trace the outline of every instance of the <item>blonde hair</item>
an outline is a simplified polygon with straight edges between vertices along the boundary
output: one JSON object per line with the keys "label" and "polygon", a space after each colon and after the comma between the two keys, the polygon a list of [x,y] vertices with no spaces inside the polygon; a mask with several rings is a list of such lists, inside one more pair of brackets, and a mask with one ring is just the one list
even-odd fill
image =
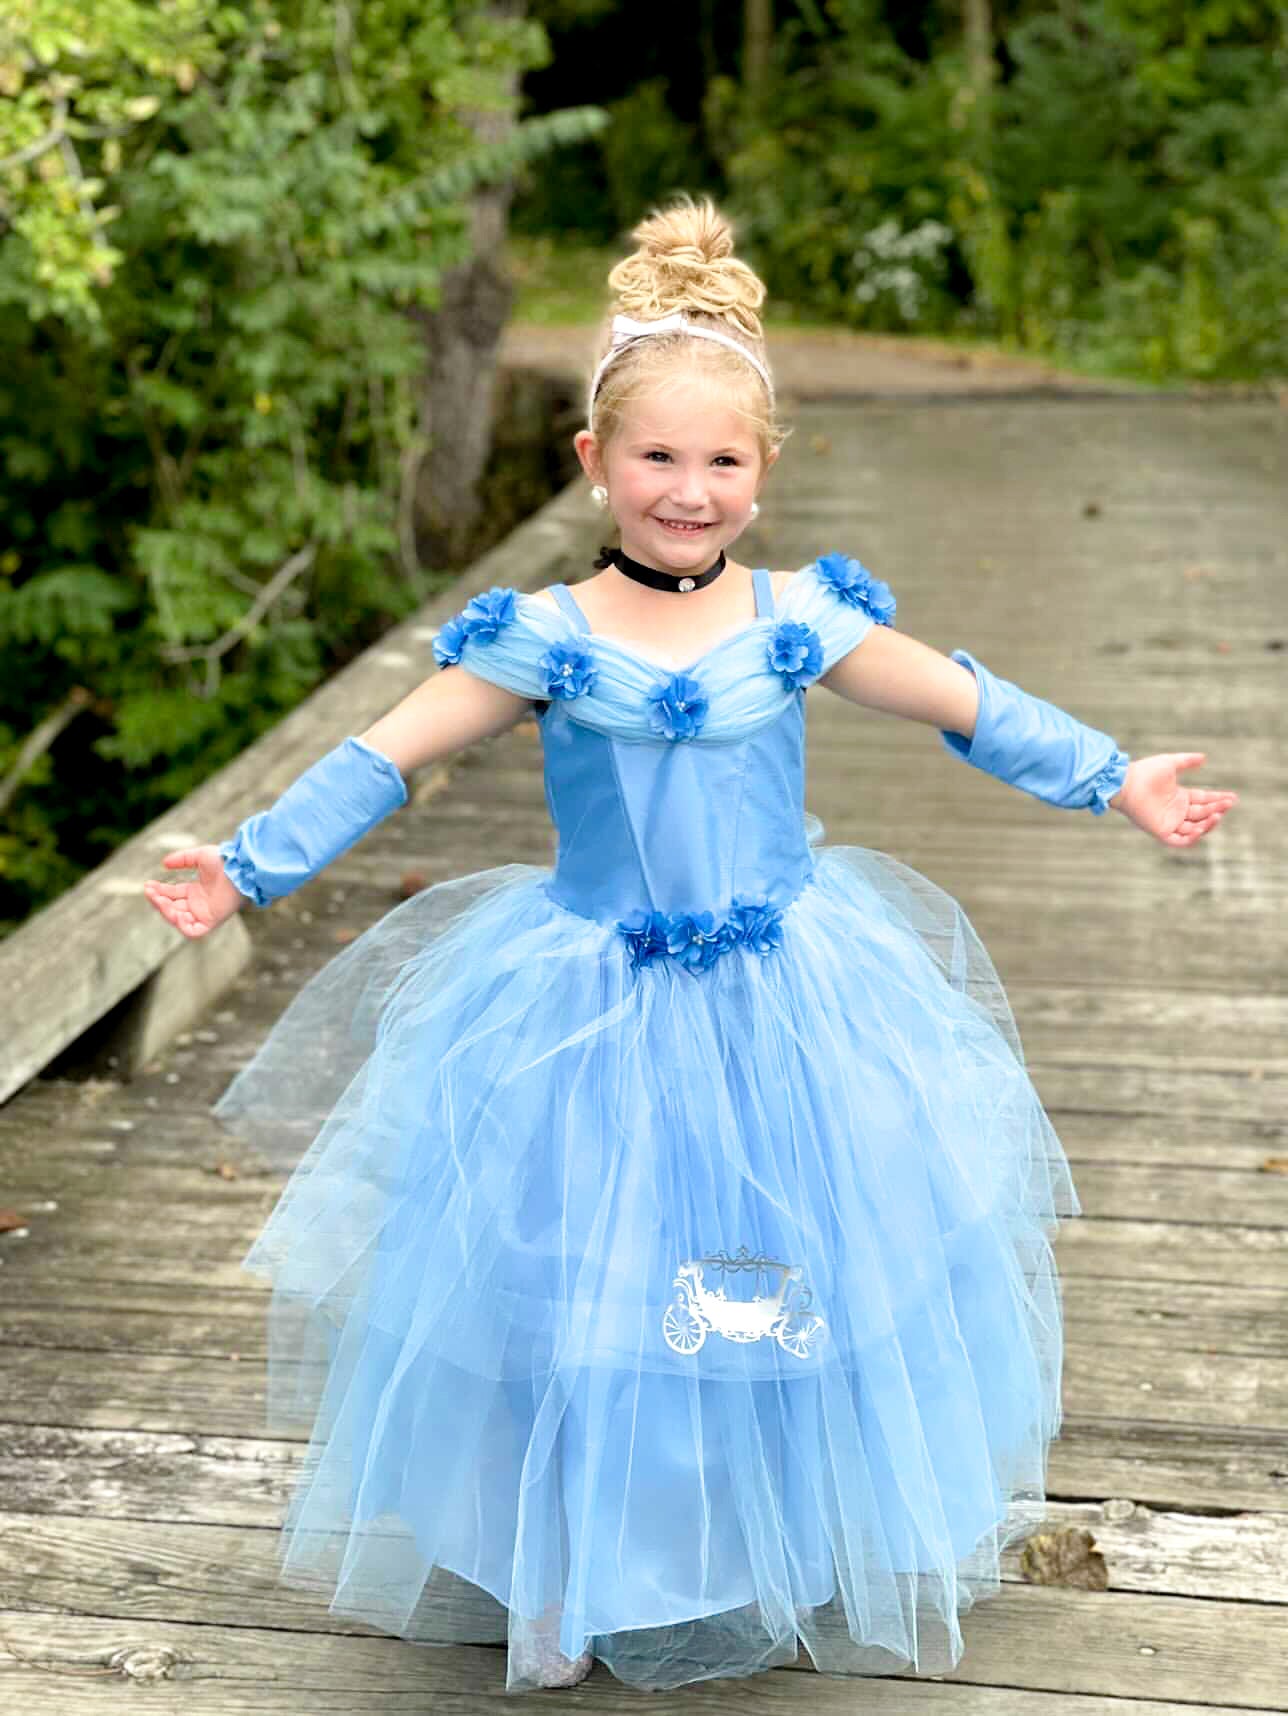
{"label": "blonde hair", "polygon": [[[679,310],[694,323],[712,327],[736,340],[768,368],[762,324],[757,313],[767,294],[763,283],[749,266],[733,255],[733,228],[707,196],[696,202],[684,194],[663,209],[654,211],[631,232],[639,248],[610,269],[607,285],[618,294],[599,336],[596,364],[610,348],[612,315],[620,313],[651,322]],[[607,366],[591,409],[589,427],[602,449],[620,429],[626,409],[635,399],[666,386],[678,377],[703,379],[754,430],[763,464],[786,437],[776,420],[773,403],[759,373],[736,353],[716,341],[692,338],[677,330],[634,342]]]}

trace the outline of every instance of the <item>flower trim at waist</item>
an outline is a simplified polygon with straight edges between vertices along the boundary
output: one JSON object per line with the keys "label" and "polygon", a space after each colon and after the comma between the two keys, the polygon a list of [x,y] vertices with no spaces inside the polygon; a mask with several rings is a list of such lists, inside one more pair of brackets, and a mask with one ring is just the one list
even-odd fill
{"label": "flower trim at waist", "polygon": [[718,922],[711,911],[672,914],[656,911],[637,910],[616,922],[614,927],[625,939],[633,968],[637,969],[665,959],[692,973],[709,969],[723,954],[738,946],[764,957],[782,945],[782,912],[763,896],[736,896],[727,915]]}

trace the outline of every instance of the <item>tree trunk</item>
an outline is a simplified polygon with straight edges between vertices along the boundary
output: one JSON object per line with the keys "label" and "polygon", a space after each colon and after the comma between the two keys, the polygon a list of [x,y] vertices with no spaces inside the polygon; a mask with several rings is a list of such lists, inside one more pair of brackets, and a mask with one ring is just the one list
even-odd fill
{"label": "tree trunk", "polygon": [[964,26],[969,80],[973,95],[973,129],[979,142],[986,145],[991,129],[991,103],[994,68],[993,24],[990,0],[963,0]]}
{"label": "tree trunk", "polygon": [[750,111],[759,114],[764,112],[768,100],[773,34],[773,0],[744,0],[742,69],[744,94]]}
{"label": "tree trunk", "polygon": [[[443,276],[439,309],[415,312],[425,339],[426,365],[420,392],[420,426],[430,445],[414,477],[413,525],[415,553],[420,564],[434,566],[459,565],[475,532],[480,508],[478,488],[491,448],[498,347],[515,295],[504,268],[504,247],[513,185],[506,181],[477,189],[470,201],[471,258]],[[511,103],[504,111],[478,112],[464,116],[482,144],[496,141],[514,129],[518,104],[518,72],[512,78]],[[495,16],[511,18],[523,15],[525,0],[491,0],[488,10]]]}

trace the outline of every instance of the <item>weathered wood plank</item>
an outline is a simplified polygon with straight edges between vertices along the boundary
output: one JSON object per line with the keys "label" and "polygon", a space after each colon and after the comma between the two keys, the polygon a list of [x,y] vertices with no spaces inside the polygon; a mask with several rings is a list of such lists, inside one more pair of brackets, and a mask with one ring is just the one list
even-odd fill
{"label": "weathered wood plank", "polygon": [[[1288,1072],[1288,994],[1229,992],[1165,986],[1119,986],[1106,990],[1047,984],[1014,985],[1007,991],[1026,1044],[1049,1054],[1055,1043],[1069,1047],[1074,1041],[1085,1060],[1122,1054],[1125,1041],[1134,1053],[1174,1055],[1177,1040],[1192,1040],[1207,1063],[1233,1062],[1241,1069],[1255,1061],[1281,1073]],[[1283,885],[1288,890],[1288,868]]]}
{"label": "weathered wood plank", "polygon": [[1288,1111],[1288,1078],[1263,1075],[1255,1064],[1243,1070],[1170,1062],[1161,1057],[1153,1065],[1125,1060],[1118,1064],[1088,1063],[1074,1059],[1066,1063],[1028,1055],[1026,1066],[1043,1102],[1048,1108],[1162,1116],[1178,1111],[1197,1116],[1211,1115],[1257,1122],[1278,1123]]}
{"label": "weathered wood plank", "polygon": [[[2,1350],[7,1399],[0,1410],[10,1422],[57,1422],[87,1426],[258,1435],[263,1431],[264,1372],[261,1364],[237,1358],[162,1352],[77,1354],[77,1363],[69,1364],[66,1349],[16,1346]],[[1288,1356],[1204,1353],[1080,1343],[1076,1334],[1065,1343],[1065,1397],[1069,1410],[1085,1417],[1128,1418],[1139,1416],[1158,1422],[1288,1431]]]}
{"label": "weathered wood plank", "polygon": [[1162,1509],[1261,1510],[1288,1511],[1288,1463],[1283,1432],[1153,1422],[1136,1417],[1125,1419],[1099,1418],[1067,1412],[1059,1436],[1051,1446],[1048,1492],[1068,1500],[1125,1497]]}
{"label": "weathered wood plank", "polygon": [[[15,1506],[31,1464],[40,1460],[51,1481],[40,1488],[40,1509],[81,1512],[89,1496],[95,1512],[113,1513],[110,1497],[127,1493],[133,1469],[165,1499],[169,1517],[211,1523],[263,1523],[260,1514],[243,1519],[241,1508],[259,1506],[259,1491],[277,1493],[300,1458],[308,1436],[291,1439],[246,1435],[222,1436],[203,1429],[189,1433],[121,1428],[101,1429],[8,1422],[0,1426],[0,1439]],[[1269,1513],[1288,1513],[1288,1465],[1282,1432],[1235,1430],[1067,1415],[1050,1452],[1049,1491],[1054,1506],[1128,1498],[1166,1513],[1199,1506],[1219,1515],[1259,1509]],[[219,1475],[220,1491],[232,1513],[203,1512],[206,1485]],[[61,1453],[73,1460],[72,1448],[81,1448],[83,1463],[61,1465]],[[132,1496],[126,1510],[134,1517],[148,1517]],[[229,1469],[239,1474],[226,1489]]]}
{"label": "weathered wood plank", "polygon": [[1261,1120],[1220,1116],[1166,1118],[1150,1115],[1127,1115],[1063,1109],[1053,1105],[1048,1109],[1076,1174],[1090,1161],[1124,1163],[1167,1170],[1173,1166],[1259,1172],[1270,1158],[1288,1159],[1288,1114],[1280,1120]]}
{"label": "weathered wood plank", "polygon": [[1126,1164],[1081,1163],[1075,1167],[1075,1180],[1084,1211],[1091,1216],[1122,1216],[1137,1220],[1198,1219],[1205,1225],[1244,1224],[1281,1231],[1288,1250],[1288,1175],[1170,1165],[1167,1169]]}
{"label": "weathered wood plank", "polygon": [[1062,1276],[1061,1288],[1066,1327],[1082,1344],[1100,1347],[1117,1344],[1139,1351],[1162,1345],[1172,1351],[1197,1351],[1282,1357],[1288,1350],[1288,1292],[1256,1283],[1230,1281],[1222,1284],[1144,1280],[1140,1278],[1096,1278],[1078,1274]]}
{"label": "weathered wood plank", "polygon": [[[50,1183],[51,1173],[93,1174],[109,1156],[117,1163],[140,1161],[211,1167],[219,1160],[234,1160],[246,1174],[267,1172],[238,1140],[230,1137],[213,1119],[209,1108],[228,1077],[227,1066],[244,1058],[246,1047],[232,1038],[215,1074],[206,1054],[231,1028],[231,1022],[209,1028],[192,1048],[172,1046],[164,1063],[165,1071],[182,1069],[180,1083],[165,1085],[159,1073],[114,1086],[97,1103],[89,1099],[89,1086],[67,1080],[36,1081],[25,1090],[23,1104],[0,1107],[0,1182],[38,1186]],[[1216,1115],[1167,1117],[1051,1107],[1049,1111],[1075,1168],[1087,1161],[1130,1164],[1167,1171],[1171,1166],[1257,1173],[1270,1158],[1288,1159],[1288,1112],[1278,1121]],[[266,1029],[294,990],[285,984],[270,991],[268,985],[240,998],[237,1030]],[[160,1122],[158,1089],[165,1092],[164,1124]],[[39,1151],[31,1149],[33,1137],[39,1137]]]}
{"label": "weathered wood plank", "polygon": [[[550,1709],[549,1692],[504,1693],[504,1653],[498,1648],[466,1646],[416,1648],[404,1642],[355,1634],[335,1639],[285,1631],[12,1612],[0,1614],[0,1641],[23,1658],[0,1656],[4,1689],[25,1716],[91,1716],[120,1706],[122,1682],[144,1682],[151,1716],[352,1716],[353,1710],[432,1709],[436,1716],[474,1716],[488,1702],[506,1711]],[[810,1716],[851,1716],[858,1701],[875,1716],[1193,1716],[1195,1702],[1153,1696],[1126,1704],[1121,1696],[1023,1689],[1012,1684],[894,1677],[854,1680],[779,1669],[747,1680],[718,1681],[648,1695],[648,1710],[659,1716],[688,1716],[695,1710],[744,1710],[750,1696],[763,1716],[791,1711]],[[578,1704],[626,1716],[640,1708],[639,1691],[619,1685],[600,1664],[572,1695]],[[992,1659],[1001,1667],[1008,1639],[1033,1622],[1001,1616],[986,1623]],[[1242,1702],[1204,1703],[1204,1716],[1278,1716],[1288,1705]],[[973,1655],[983,1656],[984,1610],[968,1618]]]}
{"label": "weathered wood plank", "polygon": [[[1275,1230],[1230,1227],[1213,1229],[1175,1224],[1082,1219],[1063,1225],[1056,1258],[1066,1280],[1078,1275],[1096,1278],[1137,1276],[1144,1281],[1217,1284],[1224,1278],[1249,1280],[1281,1291],[1288,1282],[1288,1261]],[[91,1271],[116,1286],[180,1283],[191,1278],[184,1268],[199,1269],[213,1289],[239,1288],[259,1279],[242,1270],[242,1230],[221,1236],[218,1228],[192,1234],[187,1247],[165,1243],[149,1234],[146,1245],[108,1223],[98,1231],[89,1220],[81,1230],[40,1231],[34,1224],[25,1240],[8,1234],[3,1254],[13,1263],[19,1261],[20,1248],[37,1239],[41,1262],[57,1273]]]}
{"label": "weathered wood plank", "polygon": [[[14,1579],[45,1578],[68,1544],[87,1559],[107,1537],[115,1558],[128,1558],[163,1528],[176,1556],[203,1553],[202,1540],[183,1531],[205,1525],[261,1530],[277,1528],[302,1461],[297,1444],[264,1439],[187,1436],[141,1431],[100,1431],[38,1425],[0,1428],[0,1486],[8,1512],[0,1515],[0,1534],[17,1525],[7,1542],[18,1547],[8,1575]],[[1116,1495],[1101,1503],[1049,1501],[1035,1514],[1035,1530],[1087,1529],[1106,1560],[1111,1588],[1176,1595],[1288,1604],[1288,1512],[1211,1515],[1156,1509]],[[1021,1544],[1002,1556],[1003,1578],[1022,1581]],[[65,1594],[55,1598],[45,1589],[41,1606],[69,1607]],[[47,1515],[58,1519],[47,1546],[39,1521]]]}
{"label": "weathered wood plank", "polygon": [[[150,1351],[224,1357],[235,1350],[245,1362],[260,1362],[265,1355],[266,1290],[258,1285],[218,1290],[179,1281],[165,1285],[113,1282],[41,1271],[35,1280],[15,1280],[9,1298],[0,1305],[0,1346],[21,1345],[120,1354]],[[1263,1355],[1280,1359],[1288,1350],[1288,1292],[1257,1284],[1211,1284],[1073,1275],[1061,1280],[1068,1336],[1091,1348],[1117,1344],[1131,1349]],[[105,1286],[111,1291],[112,1316],[105,1319],[101,1301]]]}
{"label": "weathered wood plank", "polygon": [[1060,1269],[1065,1276],[1078,1274],[1096,1278],[1137,1276],[1141,1280],[1212,1283],[1246,1280],[1281,1291],[1288,1286],[1288,1255],[1281,1231],[1248,1225],[1216,1227],[1195,1224],[1138,1221],[1131,1219],[1090,1219],[1085,1216],[1062,1224],[1055,1252]]}
{"label": "weathered wood plank", "polygon": [[[1128,1054],[1092,1061],[1071,1046],[1040,1054],[1026,1051],[1026,1066],[1042,1101],[1052,1111],[1163,1117],[1180,1112],[1187,1117],[1272,1126],[1281,1125],[1288,1110],[1288,1067],[1281,1072],[1273,1063],[1252,1059],[1245,1065],[1205,1064],[1202,1058],[1180,1067],[1161,1054],[1152,1058]],[[251,1057],[251,1049],[230,1044],[213,1046],[208,1057],[167,1058],[168,1073],[180,1067],[175,1083],[194,1078],[198,1090],[213,1102],[226,1080]],[[283,963],[259,985],[283,1006],[314,968],[303,961],[297,966]]]}
{"label": "weathered wood plank", "polygon": [[[1005,1585],[965,1617],[966,1657],[941,1683],[1014,1684],[1063,1694],[1159,1699],[1267,1710],[1282,1708],[1284,1684],[1280,1663],[1268,1653],[1265,1610],[1254,1602],[1202,1601],[1125,1592],[1095,1593],[1022,1583]],[[107,1529],[79,1555],[65,1537],[66,1572],[53,1566],[47,1579],[25,1580],[31,1610],[64,1589],[73,1600],[81,1651],[104,1623],[96,1617],[108,1609],[116,1627],[112,1649],[122,1644],[122,1629],[149,1625],[166,1630],[200,1619],[207,1635],[222,1627],[236,1630],[224,1647],[242,1672],[253,1629],[244,1627],[248,1588],[266,1590],[274,1534],[231,1534],[207,1527],[196,1574],[193,1555],[173,1554],[159,1533],[147,1550],[148,1579],[139,1580],[136,1561],[113,1567]],[[290,1640],[323,1646],[303,1625],[320,1625],[321,1604],[300,1605],[297,1628],[281,1622],[291,1598],[284,1592],[273,1607],[283,1654],[277,1664],[291,1660]],[[10,1600],[2,1629],[25,1651],[34,1625],[55,1623],[58,1615],[28,1614],[28,1626],[14,1626],[22,1610]],[[330,1658],[337,1666],[345,1660],[336,1646]],[[822,1683],[811,1674],[804,1677],[813,1690]]]}
{"label": "weathered wood plank", "polygon": [[[192,1151],[187,1164],[132,1158],[126,1167],[114,1153],[96,1149],[82,1167],[61,1174],[56,1212],[33,1208],[33,1221],[46,1229],[74,1224],[89,1233],[121,1228],[124,1242],[132,1241],[131,1227],[140,1207],[157,1227],[171,1231],[173,1244],[182,1244],[187,1236],[175,1227],[226,1235],[229,1249],[251,1238],[251,1224],[268,1213],[281,1181],[255,1172],[226,1177],[218,1167],[229,1160],[219,1151],[217,1130],[212,1123],[210,1142]],[[1280,1231],[1288,1254],[1288,1173],[1258,1173],[1210,1168],[1156,1167],[1091,1162],[1077,1165],[1075,1181],[1086,1217],[1201,1221],[1205,1227],[1242,1224]],[[7,1179],[12,1200],[40,1205],[40,1192],[49,1182],[48,1172],[28,1158]]]}
{"label": "weathered wood plank", "polygon": [[[1288,1250],[1280,1229],[1093,1218],[1085,1215],[1062,1224],[1055,1252],[1062,1275],[1215,1284],[1245,1280],[1276,1290],[1288,1289]],[[213,1289],[239,1288],[256,1279],[239,1267],[249,1239],[243,1223],[220,1224],[212,1218],[179,1239],[154,1226],[125,1232],[111,1217],[98,1219],[89,1204],[73,1224],[55,1219],[64,1212],[33,1212],[26,1239],[0,1234],[0,1257],[21,1265],[23,1246],[52,1274],[93,1274],[112,1285],[184,1283],[197,1271]],[[263,1179],[266,1214],[277,1183]]]}
{"label": "weathered wood plank", "polygon": [[1069,1405],[1085,1415],[1130,1416],[1134,1413],[1157,1421],[1180,1422],[1217,1427],[1241,1425],[1288,1431],[1288,1355],[1266,1358],[1253,1355],[1174,1351],[1158,1348],[1083,1343],[1076,1335],[1065,1342],[1064,1389]]}

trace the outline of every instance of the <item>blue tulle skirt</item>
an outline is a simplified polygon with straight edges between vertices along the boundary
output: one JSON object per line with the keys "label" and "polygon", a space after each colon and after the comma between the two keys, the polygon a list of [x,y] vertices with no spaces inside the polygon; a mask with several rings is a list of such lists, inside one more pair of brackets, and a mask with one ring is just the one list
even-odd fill
{"label": "blue tulle skirt", "polygon": [[956,901],[918,872],[870,848],[823,844],[813,817],[815,873],[784,912],[782,944],[767,955],[738,947],[696,975],[667,960],[635,970],[617,933],[552,901],[548,869],[511,863],[429,888],[393,910],[305,985],[215,1112],[291,1177],[244,1263],[270,1281],[268,1425],[310,1437],[282,1536],[282,1576],[344,1615],[422,1643],[509,1640],[507,1689],[533,1684],[531,1639],[552,1634],[568,1658],[589,1647],[623,1681],[654,1689],[810,1658],[825,1673],[947,1672],[963,1654],[960,1615],[999,1586],[999,1553],[1042,1519],[1048,1446],[1060,1425],[1061,1316],[1050,1238],[1079,1207],[1064,1153],[1026,1073],[1012,1015],[990,959]]}

